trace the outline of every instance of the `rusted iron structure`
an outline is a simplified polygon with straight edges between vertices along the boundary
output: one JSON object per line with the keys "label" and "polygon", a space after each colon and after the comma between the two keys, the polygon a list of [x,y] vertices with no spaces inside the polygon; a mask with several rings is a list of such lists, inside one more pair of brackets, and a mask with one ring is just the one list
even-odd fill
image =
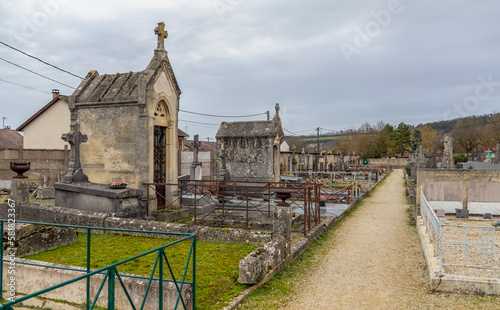
{"label": "rusted iron structure", "polygon": [[[157,195],[163,195],[160,191],[168,190],[173,186],[178,187],[178,197],[166,203],[164,209],[170,209],[177,205],[185,205],[182,198],[191,194],[194,218],[192,222],[196,225],[198,221],[216,213],[223,216],[235,211],[244,213],[246,223],[245,228],[249,229],[251,220],[250,213],[255,213],[266,218],[272,218],[273,214],[272,209],[275,204],[272,197],[281,189],[293,189],[292,197],[288,200],[291,206],[300,208],[303,212],[303,233],[306,234],[312,227],[320,222],[320,199],[322,195],[321,188],[322,184],[310,182],[306,183],[264,182],[209,180],[179,180],[178,184],[158,183],[142,183],[147,186],[147,192],[148,198],[152,189]],[[206,206],[212,207],[209,212],[201,214],[198,210],[201,198]],[[267,204],[267,208],[261,207]]]}

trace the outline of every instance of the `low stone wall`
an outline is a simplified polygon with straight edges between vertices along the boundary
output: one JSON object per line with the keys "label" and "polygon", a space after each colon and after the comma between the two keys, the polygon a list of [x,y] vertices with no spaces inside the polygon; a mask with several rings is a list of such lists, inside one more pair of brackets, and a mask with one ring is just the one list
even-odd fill
{"label": "low stone wall", "polygon": [[10,162],[12,161],[23,160],[30,161],[30,170],[23,175],[28,176],[29,180],[39,185],[43,184],[44,176],[48,178],[50,184],[57,181],[59,175],[67,171],[68,155],[69,151],[61,150],[29,150],[7,149],[2,149],[0,152],[0,180],[10,180],[17,174],[10,170]]}
{"label": "low stone wall", "polygon": [[371,158],[369,159],[368,160],[368,165],[381,166],[399,167],[403,167],[407,165],[408,163],[408,158]]}
{"label": "low stone wall", "polygon": [[[13,280],[8,276],[4,276],[3,283],[3,287],[8,292],[4,292],[4,299],[10,296],[10,286],[15,286],[15,292],[23,294],[31,294],[56,285],[76,278],[85,274],[85,268],[48,263],[44,263],[45,266],[76,269],[81,271],[56,269],[40,266],[25,265],[19,263],[24,263],[39,264],[41,262],[16,258],[15,273],[15,279]],[[71,284],[43,294],[43,297],[53,299],[62,300],[83,305],[86,301],[86,280],[84,279]],[[135,306],[139,307],[148,288],[148,280],[135,278],[126,277],[120,273],[123,281]],[[174,283],[168,282],[164,282],[163,287],[163,309],[175,309],[175,305],[178,294]],[[159,302],[158,298],[159,286],[158,281],[154,281],[149,288],[148,295],[145,305],[145,309],[158,309]],[[115,280],[115,309],[131,309],[128,300],[118,280]],[[90,295],[93,300],[104,278],[104,274],[98,274],[91,277],[90,286]],[[185,284],[182,291],[182,295],[186,304],[188,309],[192,308],[192,286]],[[108,289],[106,284],[96,305],[107,308]],[[4,262],[3,266],[4,270],[8,270],[10,262]],[[12,280],[16,285],[10,285]]]}
{"label": "low stone wall", "polygon": [[[262,245],[272,239],[270,233],[250,231],[242,229],[207,227],[193,225],[161,222],[136,219],[130,219],[116,218],[111,214],[78,210],[54,206],[49,206],[37,204],[25,204],[16,206],[16,221],[29,221],[45,223],[66,224],[70,225],[113,228],[137,230],[167,232],[190,233],[196,234],[198,240],[217,242],[242,243],[247,243],[257,245]],[[4,219],[8,219],[7,214],[8,205],[4,203],[0,205],[0,218]],[[156,237],[162,237],[161,234]]]}
{"label": "low stone wall", "polygon": [[421,168],[417,170],[416,203],[420,206],[420,189],[421,187],[428,201],[432,201],[436,207],[443,209],[448,213],[455,213],[455,208],[459,208],[468,209],[471,214],[476,214],[491,213],[495,215],[500,215],[500,169],[435,169]]}

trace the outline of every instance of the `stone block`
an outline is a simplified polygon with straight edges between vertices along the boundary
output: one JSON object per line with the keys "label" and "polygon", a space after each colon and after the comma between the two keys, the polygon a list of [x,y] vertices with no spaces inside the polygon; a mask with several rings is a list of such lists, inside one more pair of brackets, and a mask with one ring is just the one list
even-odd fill
{"label": "stone block", "polygon": [[117,217],[139,217],[145,214],[145,207],[141,202],[142,191],[133,189],[110,189],[107,185],[88,182],[74,183],[69,184],[63,183],[55,183],[55,203],[57,206],[87,211],[110,213],[115,213]]}
{"label": "stone block", "polygon": [[54,199],[55,197],[55,189],[52,187],[42,187],[37,189],[37,199]]}
{"label": "stone block", "polygon": [[435,209],[434,211],[438,217],[443,217],[444,219],[445,215],[445,210],[443,209]]}
{"label": "stone block", "polygon": [[239,266],[239,273],[238,282],[244,284],[254,284],[260,282],[265,276],[268,270],[269,253],[264,248],[258,248],[250,253],[249,255],[240,261]]}
{"label": "stone block", "polygon": [[15,231],[14,240],[10,239],[9,231],[5,229],[3,238],[4,249],[11,248],[16,248],[15,253],[16,257],[21,257],[47,251],[62,246],[68,245],[77,241],[77,234],[76,229],[67,227],[60,227],[40,225],[22,224],[15,224]]}
{"label": "stone block", "polygon": [[28,179],[29,178],[13,178],[11,182],[11,199],[15,201],[16,205],[29,202],[29,189],[30,183]]}

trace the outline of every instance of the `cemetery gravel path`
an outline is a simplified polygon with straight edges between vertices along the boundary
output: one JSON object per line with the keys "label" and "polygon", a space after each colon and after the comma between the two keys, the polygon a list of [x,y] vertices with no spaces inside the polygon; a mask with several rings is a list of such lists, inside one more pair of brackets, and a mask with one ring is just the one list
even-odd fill
{"label": "cemetery gravel path", "polygon": [[392,172],[352,215],[344,219],[339,227],[327,241],[328,253],[320,257],[316,267],[297,284],[281,309],[448,309],[491,309],[499,307],[500,298],[489,297],[443,294],[431,294],[428,289],[428,281],[427,270],[415,227],[408,224],[407,202],[404,193],[403,170],[397,169]]}

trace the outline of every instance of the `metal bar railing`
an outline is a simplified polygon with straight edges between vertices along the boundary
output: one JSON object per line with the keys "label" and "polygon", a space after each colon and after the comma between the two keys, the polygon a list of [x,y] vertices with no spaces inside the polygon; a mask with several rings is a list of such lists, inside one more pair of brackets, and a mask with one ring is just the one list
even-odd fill
{"label": "metal bar railing", "polygon": [[[188,233],[176,233],[156,231],[151,231],[84,226],[61,224],[20,221],[15,222],[20,223],[74,228],[87,231],[87,256],[86,260],[87,264],[85,274],[64,282],[28,295],[13,300],[0,305],[0,309],[12,309],[12,306],[21,302],[85,279],[87,281],[86,286],[86,309],[93,309],[105,284],[108,279],[108,294],[107,309],[115,309],[115,288],[116,284],[115,280],[117,277],[125,293],[129,303],[133,309],[136,309],[124,284],[118,271],[117,267],[144,256],[157,252],[157,258],[150,277],[149,276],[148,288],[145,295],[140,309],[144,309],[144,307],[149,290],[153,281],[159,281],[159,298],[160,302],[159,309],[163,308],[163,284],[165,281],[174,283],[178,291],[178,295],[175,310],[180,299],[185,310],[186,305],[182,297],[182,289],[185,284],[192,285],[192,306],[195,310],[195,306],[196,294],[195,296],[196,262],[196,235]],[[111,231],[125,233],[134,233],[164,235],[171,237],[178,237],[181,238],[156,248],[93,271],[90,268],[91,239],[90,237],[93,230],[104,231]],[[167,280],[163,279],[163,259],[166,258],[165,249],[178,243],[187,241],[191,239],[191,247],[187,257],[183,276],[181,281],[176,281],[167,259],[167,261],[173,280]],[[89,308],[90,298],[90,278],[98,274],[105,274],[104,278],[97,293],[92,303]],[[0,249],[1,258],[0,275],[0,290],[3,277],[3,245]],[[50,268],[69,270],[75,269],[40,264],[24,263],[28,265],[40,266]],[[187,281],[186,276],[190,262],[193,266],[192,273],[192,281]],[[154,277],[155,271],[158,264],[158,259],[160,262],[159,278]],[[0,218],[0,232],[3,236],[3,224],[8,221]],[[138,276],[122,275],[125,277],[137,278]],[[180,282],[180,290],[178,285]]]}

